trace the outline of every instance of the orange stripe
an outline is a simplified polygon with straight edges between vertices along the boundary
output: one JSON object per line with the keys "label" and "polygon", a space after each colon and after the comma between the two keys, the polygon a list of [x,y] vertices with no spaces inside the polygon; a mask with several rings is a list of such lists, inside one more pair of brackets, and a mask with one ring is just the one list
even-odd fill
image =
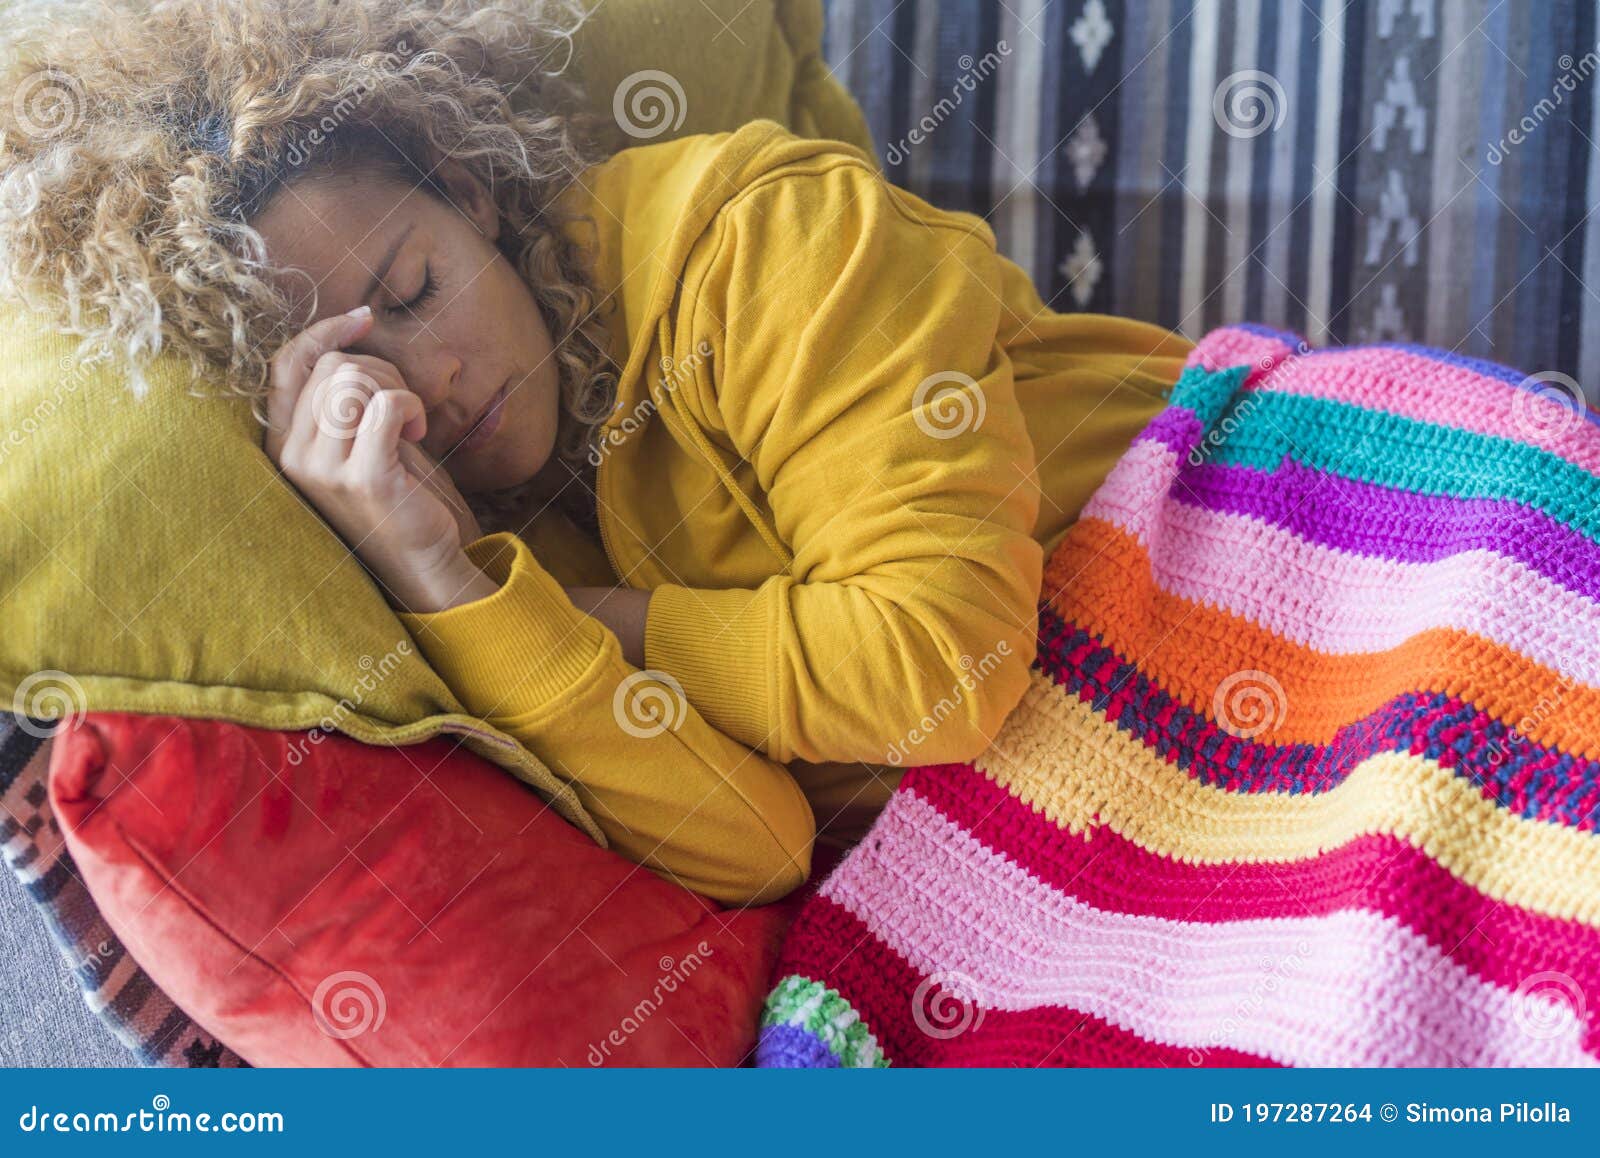
{"label": "orange stripe", "polygon": [[[1254,737],[1264,742],[1329,744],[1338,728],[1357,722],[1400,693],[1437,692],[1461,697],[1533,740],[1586,759],[1600,758],[1600,691],[1581,685],[1500,645],[1459,629],[1442,627],[1419,632],[1398,647],[1381,652],[1329,655],[1280,637],[1248,619],[1162,591],[1152,579],[1149,556],[1132,535],[1101,519],[1079,520],[1046,564],[1044,590],[1055,592],[1049,603],[1059,616],[1099,635],[1108,646],[1132,658],[1142,671],[1182,703],[1215,719],[1213,700],[1225,680],[1243,671],[1265,672],[1284,692]],[[1250,679],[1257,688],[1267,681]]]}

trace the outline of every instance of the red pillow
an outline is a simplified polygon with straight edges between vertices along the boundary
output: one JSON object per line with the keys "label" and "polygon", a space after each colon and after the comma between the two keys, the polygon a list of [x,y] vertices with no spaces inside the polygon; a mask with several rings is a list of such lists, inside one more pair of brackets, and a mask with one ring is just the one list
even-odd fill
{"label": "red pillow", "polygon": [[51,798],[71,852],[104,916],[154,981],[197,1021],[255,1065],[724,1065],[740,1063],[750,1046],[787,906],[729,912],[598,847],[545,808],[534,793],[488,762],[442,738],[407,748],[374,748],[334,734],[272,732],[220,722],[94,713],[57,735],[51,763]]}

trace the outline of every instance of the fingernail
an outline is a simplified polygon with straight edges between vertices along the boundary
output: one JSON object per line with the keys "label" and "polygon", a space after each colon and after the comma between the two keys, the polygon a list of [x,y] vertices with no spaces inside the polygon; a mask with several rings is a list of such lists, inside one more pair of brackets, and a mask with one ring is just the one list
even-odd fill
{"label": "fingernail", "polygon": [[347,316],[357,320],[364,319],[372,314],[371,307],[367,305],[362,305],[347,312]]}

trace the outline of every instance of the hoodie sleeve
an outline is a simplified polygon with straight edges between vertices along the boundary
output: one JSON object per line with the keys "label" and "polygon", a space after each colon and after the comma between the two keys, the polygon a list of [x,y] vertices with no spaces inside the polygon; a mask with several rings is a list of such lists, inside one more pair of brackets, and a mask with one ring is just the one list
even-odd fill
{"label": "hoodie sleeve", "polygon": [[814,822],[807,801],[786,770],[707,725],[668,674],[641,671],[626,662],[615,634],[580,611],[518,537],[505,533],[480,538],[467,554],[501,588],[484,598],[436,613],[400,615],[425,655],[469,711],[519,740],[570,784],[617,852],[696,891],[728,904],[760,904],[783,896],[803,882],[809,871]]}
{"label": "hoodie sleeve", "polygon": [[750,463],[772,509],[770,533],[792,560],[786,571],[750,589],[710,590],[667,584],[653,589],[644,642],[648,666],[678,677],[690,699],[719,730],[779,760],[927,763],[970,759],[983,749],[1024,692],[1034,653],[1043,550],[1030,536],[1040,505],[1032,446],[1014,392],[1012,366],[999,340],[1001,273],[992,235],[977,218],[940,211],[884,181],[858,154],[839,151],[781,168],[733,198],[692,252],[683,280],[690,344],[710,343],[713,374],[670,404],[720,448]]}

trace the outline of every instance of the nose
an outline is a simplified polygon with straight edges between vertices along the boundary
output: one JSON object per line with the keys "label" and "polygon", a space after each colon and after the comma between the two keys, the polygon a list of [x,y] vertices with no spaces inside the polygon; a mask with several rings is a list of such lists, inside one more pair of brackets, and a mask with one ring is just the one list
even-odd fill
{"label": "nose", "polygon": [[431,413],[453,396],[461,376],[462,364],[458,357],[441,352],[426,364],[418,366],[415,373],[408,377],[408,386],[421,398],[426,412]]}

